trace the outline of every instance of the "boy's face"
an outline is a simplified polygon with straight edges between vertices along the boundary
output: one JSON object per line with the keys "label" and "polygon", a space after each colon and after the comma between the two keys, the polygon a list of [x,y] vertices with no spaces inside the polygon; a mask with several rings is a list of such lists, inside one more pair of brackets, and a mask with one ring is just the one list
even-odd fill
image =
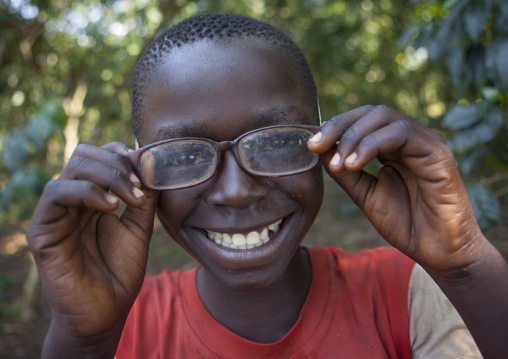
{"label": "boy's face", "polygon": [[[218,170],[210,180],[195,187],[161,192],[158,207],[158,216],[166,231],[184,248],[215,278],[230,289],[239,290],[259,289],[274,283],[283,274],[320,207],[323,193],[321,169],[317,168],[301,174],[277,178],[262,178],[249,175],[239,167],[232,152],[227,150],[222,155]],[[144,119],[138,140],[143,145],[170,138],[187,137],[203,137],[218,141],[233,140],[245,132],[266,126],[282,124],[318,124],[314,104],[305,94],[294,70],[279,49],[259,40],[249,39],[236,39],[222,43],[204,40],[174,49],[152,73],[145,90]],[[258,232],[262,236],[268,234],[268,241],[251,249],[232,249],[209,239],[211,232],[238,238],[240,234],[247,238],[249,232]],[[268,226],[282,220],[279,230]]]}

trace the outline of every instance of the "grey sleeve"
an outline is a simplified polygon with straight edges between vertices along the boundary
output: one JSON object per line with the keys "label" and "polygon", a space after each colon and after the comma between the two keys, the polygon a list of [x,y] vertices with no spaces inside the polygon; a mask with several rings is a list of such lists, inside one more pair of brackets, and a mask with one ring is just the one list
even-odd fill
{"label": "grey sleeve", "polygon": [[416,264],[411,274],[409,286],[408,301],[412,358],[417,359],[431,359],[482,358],[477,346],[460,316],[444,294],[422,267]]}

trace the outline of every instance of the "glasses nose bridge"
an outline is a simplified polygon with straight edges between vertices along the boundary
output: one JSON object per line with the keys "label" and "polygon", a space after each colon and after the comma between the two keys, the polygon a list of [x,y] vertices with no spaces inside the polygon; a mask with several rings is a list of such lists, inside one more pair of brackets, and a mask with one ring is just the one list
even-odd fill
{"label": "glasses nose bridge", "polygon": [[220,152],[223,152],[227,150],[233,150],[234,146],[234,141],[221,141],[223,142],[218,142],[217,145]]}

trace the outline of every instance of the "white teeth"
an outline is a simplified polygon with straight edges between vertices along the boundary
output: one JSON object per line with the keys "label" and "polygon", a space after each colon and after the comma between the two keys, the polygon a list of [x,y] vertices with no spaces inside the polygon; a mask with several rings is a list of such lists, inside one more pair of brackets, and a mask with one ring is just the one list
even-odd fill
{"label": "white teeth", "polygon": [[278,230],[278,228],[280,224],[282,221],[282,219],[268,226],[268,229],[272,231]]}
{"label": "white teeth", "polygon": [[233,233],[232,240],[234,245],[239,246],[245,245],[247,244],[245,236],[243,234],[235,233],[234,235]]}
{"label": "white teeth", "polygon": [[253,245],[258,243],[261,239],[260,238],[260,234],[257,232],[253,231],[249,233],[248,234],[246,238],[246,243],[249,245]]}
{"label": "white teeth", "polygon": [[222,237],[222,239],[223,243],[232,244],[232,239],[230,235],[226,233],[225,234],[221,234],[219,233]]}
{"label": "white teeth", "polygon": [[210,240],[218,244],[228,248],[239,249],[251,249],[262,245],[266,243],[270,240],[269,235],[269,231],[275,234],[278,233],[282,219],[281,219],[276,222],[256,231],[252,231],[245,235],[241,233],[226,233],[214,232],[206,230],[207,235]]}

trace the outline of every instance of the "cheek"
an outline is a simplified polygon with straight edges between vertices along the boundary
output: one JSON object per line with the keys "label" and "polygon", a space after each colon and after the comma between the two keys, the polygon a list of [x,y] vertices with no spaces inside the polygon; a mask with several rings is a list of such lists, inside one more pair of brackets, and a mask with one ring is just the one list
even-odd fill
{"label": "cheek", "polygon": [[301,204],[306,215],[311,216],[315,216],[320,209],[323,198],[324,189],[322,168],[319,164],[316,168],[308,172],[292,176],[278,178],[277,180],[279,188],[286,192],[287,195],[290,196]]}
{"label": "cheek", "polygon": [[181,225],[192,212],[195,206],[195,195],[193,195],[191,190],[184,190],[168,191],[164,191],[160,193],[157,209],[157,214],[161,223],[167,232],[174,238],[176,238],[176,233],[181,229]]}

